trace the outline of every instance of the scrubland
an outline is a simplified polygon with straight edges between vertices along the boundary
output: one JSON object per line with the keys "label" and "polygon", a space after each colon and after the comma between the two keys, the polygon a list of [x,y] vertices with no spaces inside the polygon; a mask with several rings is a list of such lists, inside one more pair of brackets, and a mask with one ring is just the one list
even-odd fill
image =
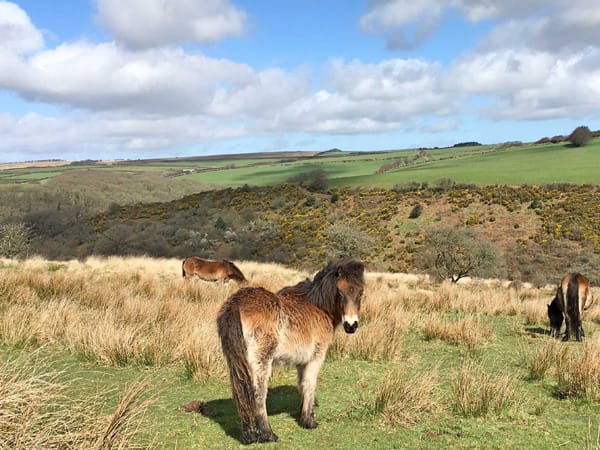
{"label": "scrubland", "polygon": [[[296,423],[299,398],[295,386],[295,370],[276,368],[270,384],[268,411],[282,448],[558,448],[600,449],[600,290],[592,290],[597,302],[584,315],[585,341],[564,343],[549,337],[546,310],[556,287],[537,288],[494,280],[471,280],[456,284],[431,282],[426,276],[369,271],[359,330],[353,336],[338,331],[319,378],[316,430],[304,430]],[[0,260],[0,448],[23,449],[48,448],[239,448],[239,427],[215,325],[217,309],[239,285],[181,279],[181,260],[140,257],[91,258],[80,261]],[[235,261],[251,284],[275,291],[314,274],[274,264]],[[183,404],[194,412],[181,411]]]}

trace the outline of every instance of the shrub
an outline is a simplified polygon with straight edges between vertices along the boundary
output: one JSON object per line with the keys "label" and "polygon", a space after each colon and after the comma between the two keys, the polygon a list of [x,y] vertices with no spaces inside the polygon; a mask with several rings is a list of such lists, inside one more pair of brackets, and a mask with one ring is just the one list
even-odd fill
{"label": "shrub", "polygon": [[27,256],[28,251],[30,247],[31,235],[31,231],[25,224],[19,223],[7,224],[0,225],[0,256],[2,256],[10,258]]}
{"label": "shrub", "polygon": [[414,219],[419,217],[422,213],[423,208],[421,204],[419,203],[417,203],[412,209],[410,213],[409,214],[409,218]]}
{"label": "shrub", "polygon": [[442,279],[449,279],[454,283],[466,276],[473,276],[490,277],[499,276],[504,262],[497,248],[490,242],[480,238],[474,233],[468,229],[443,227],[429,231],[420,258],[417,262],[421,267]]}
{"label": "shrub", "polygon": [[579,126],[569,135],[568,139],[574,146],[578,147],[586,145],[590,141],[592,137],[590,129],[586,126]]}
{"label": "shrub", "polygon": [[222,217],[218,217],[215,222],[214,227],[219,230],[225,230],[227,226],[225,222]]}
{"label": "shrub", "polygon": [[322,191],[328,188],[329,181],[327,175],[325,171],[320,169],[299,173],[289,178],[287,182],[299,184],[305,187],[311,191]]}
{"label": "shrub", "polygon": [[375,240],[367,233],[359,229],[356,223],[342,222],[337,222],[324,232],[324,235],[328,241],[329,253],[332,258],[345,257],[350,257],[363,258],[370,253],[375,244]]}

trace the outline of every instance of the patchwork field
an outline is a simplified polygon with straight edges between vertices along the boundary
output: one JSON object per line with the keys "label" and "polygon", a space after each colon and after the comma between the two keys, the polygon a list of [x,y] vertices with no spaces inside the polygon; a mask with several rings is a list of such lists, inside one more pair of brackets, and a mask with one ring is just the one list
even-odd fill
{"label": "patchwork field", "polygon": [[496,145],[420,150],[395,150],[375,152],[288,152],[210,157],[177,158],[158,160],[81,162],[59,166],[59,162],[48,163],[48,167],[40,167],[40,163],[32,163],[21,168],[10,165],[0,165],[0,186],[18,183],[38,183],[73,171],[131,173],[145,173],[148,177],[161,176],[181,178],[195,183],[196,187],[263,186],[286,182],[292,176],[312,170],[324,170],[333,186],[364,186],[390,188],[399,183],[408,181],[433,182],[441,178],[450,178],[458,183],[470,183],[480,185],[503,184],[540,184],[560,182],[579,183],[600,183],[599,172],[595,169],[600,166],[600,139],[595,139],[585,147],[575,148],[568,143],[550,144]]}
{"label": "patchwork field", "polygon": [[[599,449],[600,441],[600,302],[584,313],[585,343],[565,343],[549,338],[546,305],[553,296],[553,286],[538,289],[525,285],[516,288],[498,280],[435,284],[423,276],[368,272],[360,326],[353,336],[339,330],[319,378],[317,417],[319,428],[305,431],[297,423],[299,402],[293,369],[278,368],[271,379],[268,403],[269,416],[283,448],[446,448]],[[35,258],[22,261],[3,259],[0,263],[0,436],[1,448],[108,448],[223,449],[240,448],[239,428],[215,326],[215,311],[238,286],[182,280],[179,259],[126,258],[112,257],[58,262]],[[314,275],[274,264],[235,261],[252,284],[275,290]],[[197,411],[201,401],[203,414],[181,410],[182,405]]]}

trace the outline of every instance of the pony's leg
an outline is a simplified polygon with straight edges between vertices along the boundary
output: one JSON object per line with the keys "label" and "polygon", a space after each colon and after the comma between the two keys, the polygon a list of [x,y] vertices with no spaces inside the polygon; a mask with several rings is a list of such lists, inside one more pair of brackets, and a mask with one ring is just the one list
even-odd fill
{"label": "pony's leg", "polygon": [[257,442],[256,434],[252,426],[251,418],[247,417],[244,418],[240,415],[242,422],[242,436],[241,440],[243,444],[249,444]]}
{"label": "pony's leg", "polygon": [[571,325],[571,321],[568,315],[569,314],[565,314],[565,326],[566,324],[565,330],[565,334],[562,340],[566,342],[567,341],[569,341],[570,337]]}
{"label": "pony's leg", "polygon": [[258,442],[275,442],[279,440],[278,436],[273,432],[268,419],[266,403],[268,388],[268,382],[271,375],[272,365],[271,352],[265,352],[266,354],[262,361],[258,361],[254,366],[254,371],[255,377],[254,381],[256,404],[257,408],[255,420],[258,433],[259,433]]}
{"label": "pony's leg", "polygon": [[578,341],[582,341],[582,337],[584,336],[582,325],[581,315],[577,313],[577,315],[574,325],[576,340]]}
{"label": "pony's leg", "polygon": [[324,358],[320,358],[303,365],[297,365],[298,377],[298,385],[302,398],[300,421],[300,423],[304,428],[313,429],[317,427],[318,423],[314,417],[314,407],[317,378]]}

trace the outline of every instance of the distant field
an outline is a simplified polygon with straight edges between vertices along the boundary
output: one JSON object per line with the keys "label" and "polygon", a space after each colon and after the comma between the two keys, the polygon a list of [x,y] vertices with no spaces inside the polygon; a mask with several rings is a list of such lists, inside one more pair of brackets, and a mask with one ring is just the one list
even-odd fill
{"label": "distant field", "polygon": [[[0,184],[31,183],[44,179],[59,176],[66,171],[99,170],[103,171],[147,173],[149,177],[160,176],[174,176],[206,186],[270,185],[285,182],[292,176],[314,170],[322,170],[326,172],[332,184],[338,186],[373,186],[390,188],[399,183],[408,181],[433,182],[441,178],[450,178],[456,182],[482,185],[505,184],[541,184],[558,182],[579,183],[600,183],[600,139],[595,139],[585,147],[575,148],[568,143],[536,145],[531,144],[506,148],[499,146],[482,146],[426,150],[417,157],[417,150],[399,150],[375,152],[333,152],[314,155],[310,153],[286,157],[243,156],[179,159],[169,160],[129,161],[125,164],[46,167],[23,167],[0,171]],[[383,165],[396,163],[396,168],[377,172]]]}

